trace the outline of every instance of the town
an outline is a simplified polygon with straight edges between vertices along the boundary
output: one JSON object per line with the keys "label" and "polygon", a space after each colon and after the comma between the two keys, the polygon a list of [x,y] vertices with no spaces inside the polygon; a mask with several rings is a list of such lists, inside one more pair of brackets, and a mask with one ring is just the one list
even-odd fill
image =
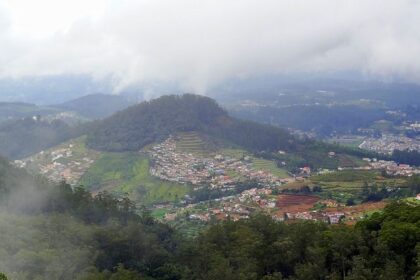
{"label": "town", "polygon": [[175,182],[192,184],[195,188],[199,188],[206,184],[211,189],[233,189],[237,183],[244,181],[254,181],[261,185],[268,187],[276,187],[291,180],[289,179],[283,179],[273,175],[269,172],[261,170],[256,170],[253,166],[250,156],[246,156],[242,159],[238,159],[217,153],[213,158],[194,155],[191,153],[182,152],[177,149],[175,140],[172,136],[160,144],[155,145],[149,150],[149,154],[152,160],[152,165],[150,169],[151,174],[161,179]]}
{"label": "town", "polygon": [[381,138],[366,138],[359,146],[359,148],[364,149],[371,150],[379,153],[386,154],[392,154],[394,150],[407,150],[411,151],[415,150],[420,151],[420,143],[419,139],[411,138],[399,135],[384,134]]}
{"label": "town", "polygon": [[41,174],[51,181],[54,182],[59,182],[63,180],[72,185],[76,185],[84,174],[99,156],[99,152],[86,149],[84,147],[83,139],[77,138],[70,141],[50,150],[42,151],[39,153],[24,159],[14,161],[14,165],[21,168],[25,168],[32,172]]}

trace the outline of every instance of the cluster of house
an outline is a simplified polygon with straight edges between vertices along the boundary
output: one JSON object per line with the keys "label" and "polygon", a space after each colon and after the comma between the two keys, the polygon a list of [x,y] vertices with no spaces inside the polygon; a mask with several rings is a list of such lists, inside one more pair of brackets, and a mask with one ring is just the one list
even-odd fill
{"label": "cluster of house", "polygon": [[179,151],[176,146],[176,140],[170,136],[167,140],[150,148],[149,152],[152,162],[150,169],[151,174],[161,179],[181,183],[188,183],[197,186],[207,185],[212,189],[230,189],[235,187],[240,181],[246,181],[253,180],[265,186],[276,186],[281,185],[282,180],[269,172],[254,169],[249,157],[242,159],[237,159],[221,155],[217,155],[211,158],[207,158],[189,153]]}
{"label": "cluster of house", "polygon": [[42,151],[35,155],[22,160],[18,160],[14,161],[15,166],[32,170],[43,175],[51,181],[56,182],[63,180],[72,185],[77,184],[77,183],[88,168],[93,164],[94,160],[87,156],[76,159],[73,156],[73,144],[69,144],[66,146],[50,151]]}
{"label": "cluster of house", "polygon": [[[332,224],[336,224],[346,217],[346,213],[337,211],[327,212],[322,210],[310,211],[303,211],[283,212],[278,204],[276,200],[276,196],[272,195],[272,189],[268,188],[253,188],[244,191],[237,195],[215,199],[212,207],[203,207],[199,205],[203,203],[191,204],[182,209],[176,209],[181,211],[176,213],[167,213],[164,218],[166,221],[172,221],[178,217],[183,210],[187,209],[189,214],[186,216],[190,220],[194,220],[203,222],[207,222],[213,220],[224,220],[229,219],[234,221],[242,219],[248,219],[251,213],[258,211],[263,211],[270,214],[274,220],[281,221],[302,219],[320,221]],[[337,202],[333,200],[325,200],[325,205],[329,208],[338,206]]]}
{"label": "cluster of house", "polygon": [[[235,221],[242,219],[248,219],[251,213],[257,211],[264,211],[271,214],[272,218],[277,221],[306,220],[318,221],[333,224],[337,224],[347,217],[352,219],[351,213],[346,214],[345,212],[339,211],[328,212],[323,210],[294,212],[287,212],[279,211],[275,196],[271,196],[272,189],[267,188],[254,188],[247,190],[238,195],[216,200],[214,200],[219,202],[217,207],[213,206],[204,210],[200,207],[195,208],[196,205],[188,205],[186,208],[194,213],[188,214],[188,220],[194,220],[203,222],[207,222],[213,219],[216,220],[225,220],[229,219]],[[171,221],[178,217],[178,213],[167,213],[164,218],[168,221]],[[337,207],[337,203],[333,201],[326,207]]]}
{"label": "cluster of house", "polygon": [[408,131],[419,132],[420,132],[420,122],[414,121],[416,122],[407,122],[403,124],[403,128]]}
{"label": "cluster of house", "polygon": [[393,161],[378,160],[374,159],[367,158],[363,158],[363,160],[369,163],[369,166],[364,169],[366,169],[385,170],[388,175],[399,176],[405,176],[409,177],[413,175],[420,174],[420,168],[411,166],[407,164],[399,164]]}
{"label": "cluster of house", "polygon": [[415,150],[420,151],[420,141],[416,139],[403,136],[399,135],[392,135],[384,134],[380,139],[372,138],[368,138],[363,141],[358,148],[371,150],[380,153],[387,154],[391,154],[395,150]]}

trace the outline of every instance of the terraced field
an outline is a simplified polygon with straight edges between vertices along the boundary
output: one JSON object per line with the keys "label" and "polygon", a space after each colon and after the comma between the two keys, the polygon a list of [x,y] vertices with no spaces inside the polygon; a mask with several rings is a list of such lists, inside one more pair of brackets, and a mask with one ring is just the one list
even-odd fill
{"label": "terraced field", "polygon": [[256,170],[261,170],[272,173],[274,175],[280,178],[285,178],[290,177],[287,173],[287,171],[283,169],[277,167],[276,163],[273,161],[257,158],[253,158],[252,161],[253,165]]}
{"label": "terraced field", "polygon": [[339,166],[342,167],[351,167],[366,166],[367,164],[366,162],[356,157],[347,155],[338,155]]}
{"label": "terraced field", "polygon": [[197,132],[185,132],[177,134],[176,139],[177,141],[176,146],[180,151],[201,155],[205,155],[209,153],[212,149],[211,145],[204,140]]}
{"label": "terraced field", "polygon": [[402,187],[406,180],[399,178],[386,178],[382,177],[379,171],[350,170],[342,170],[334,173],[314,176],[311,179],[312,183],[318,185],[322,186],[323,189],[336,192],[359,193],[366,182],[370,184],[374,183],[380,186],[397,186]]}
{"label": "terraced field", "polygon": [[219,150],[220,153],[226,156],[239,159],[245,156],[250,155],[249,152],[246,151],[241,149],[228,148],[224,148]]}

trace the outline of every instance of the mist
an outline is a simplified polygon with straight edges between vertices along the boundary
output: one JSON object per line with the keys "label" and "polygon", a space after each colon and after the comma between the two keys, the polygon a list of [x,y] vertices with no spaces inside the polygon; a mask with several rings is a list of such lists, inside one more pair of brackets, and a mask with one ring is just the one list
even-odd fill
{"label": "mist", "polygon": [[420,3],[413,1],[353,1],[341,2],[326,0],[313,2],[303,1],[202,1],[198,2],[192,1],[93,1],[88,4],[78,0],[72,5],[67,4],[59,5],[43,0],[29,6],[34,12],[22,12],[26,4],[21,1],[7,1],[0,8],[0,42],[2,49],[0,56],[0,77],[18,79],[31,76],[66,75],[73,74],[88,75],[95,81],[108,80],[113,92],[118,93],[130,88],[143,86],[148,83],[164,83],[175,84],[182,90],[204,94],[224,81],[271,74],[310,73],[333,73],[341,71],[355,71],[377,79],[402,79],[416,83],[420,83],[420,61],[412,58],[420,56]]}

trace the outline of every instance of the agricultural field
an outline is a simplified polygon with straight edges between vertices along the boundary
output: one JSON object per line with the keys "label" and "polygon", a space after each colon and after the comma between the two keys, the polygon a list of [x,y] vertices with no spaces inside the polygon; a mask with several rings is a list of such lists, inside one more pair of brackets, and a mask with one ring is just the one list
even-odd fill
{"label": "agricultural field", "polygon": [[365,137],[361,136],[343,136],[345,137],[337,138],[331,138],[327,140],[327,142],[332,143],[337,143],[343,146],[345,146],[353,148],[358,148],[360,144],[364,141]]}
{"label": "agricultural field", "polygon": [[256,170],[261,170],[272,173],[274,175],[280,178],[285,178],[290,177],[286,170],[282,169],[278,167],[277,166],[276,162],[269,160],[258,158],[252,158],[252,162],[253,166]]}
{"label": "agricultural field", "polygon": [[371,181],[382,178],[382,177],[379,171],[363,170],[343,170],[327,174],[317,175],[311,177],[311,181],[316,182],[344,182],[367,181]]}
{"label": "agricultural field", "polygon": [[299,212],[303,212],[311,210],[314,206],[320,199],[320,198],[316,196],[304,195],[293,195],[286,194],[282,195],[278,195],[277,198],[276,205],[279,209],[279,212],[283,213],[290,212],[295,213]]}
{"label": "agricultural field", "polygon": [[344,168],[347,167],[359,167],[368,165],[366,162],[361,159],[354,156],[344,155],[340,154],[338,155],[337,156],[338,160],[338,164],[339,166]]}
{"label": "agricultural field", "polygon": [[202,156],[208,155],[211,152],[215,150],[215,146],[209,141],[204,140],[200,134],[196,132],[185,132],[181,133],[176,134],[176,146],[180,151],[185,152],[196,154]]}
{"label": "agricultural field", "polygon": [[327,174],[317,175],[310,178],[312,183],[321,186],[325,190],[329,191],[336,192],[359,193],[362,188],[365,184],[375,184],[379,187],[383,186],[398,187],[403,187],[406,180],[401,178],[386,178],[382,177],[380,171],[364,170],[345,170]]}
{"label": "agricultural field", "polygon": [[246,156],[250,156],[250,153],[245,150],[241,149],[231,148],[222,148],[224,149],[220,149],[219,152],[224,155],[227,156],[234,158],[240,159]]}
{"label": "agricultural field", "polygon": [[116,194],[127,195],[135,201],[147,204],[173,202],[183,198],[190,190],[189,186],[164,181],[157,179],[149,174],[149,160],[147,156],[139,153],[104,153],[83,176],[80,182],[82,184],[94,192],[104,191],[104,190],[112,192]]}

